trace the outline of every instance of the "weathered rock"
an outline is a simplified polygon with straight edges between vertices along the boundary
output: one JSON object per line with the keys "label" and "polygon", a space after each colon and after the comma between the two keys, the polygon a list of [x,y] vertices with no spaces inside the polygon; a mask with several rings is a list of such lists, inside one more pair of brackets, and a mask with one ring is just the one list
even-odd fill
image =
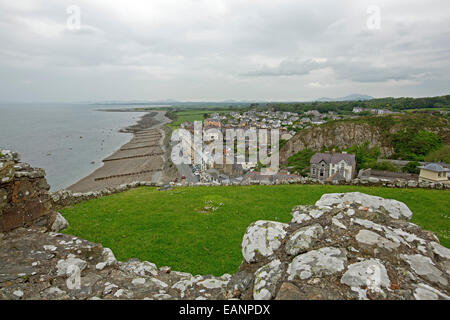
{"label": "weathered rock", "polygon": [[302,280],[307,279],[313,276],[316,277],[320,277],[326,275],[330,275],[344,270],[347,260],[346,255],[346,251],[342,249],[331,247],[325,247],[317,250],[313,250],[295,257],[293,261],[289,264],[287,272],[289,276],[288,279],[291,280],[298,278]]}
{"label": "weathered rock", "polygon": [[253,291],[253,298],[256,300],[269,300],[273,298],[275,294],[278,282],[281,278],[284,270],[284,265],[278,260],[273,260],[268,264],[262,267],[255,272],[255,279]]}
{"label": "weathered rock", "polygon": [[356,263],[349,265],[347,270],[344,274],[341,279],[341,283],[345,284],[354,289],[359,288],[363,287],[376,292],[383,292],[381,288],[390,289],[390,281],[385,267],[379,260],[375,259],[369,259],[361,262]]}
{"label": "weathered rock", "polygon": [[244,258],[247,262],[254,262],[259,260],[258,256],[267,257],[273,254],[273,252],[279,248],[281,244],[281,242],[287,234],[286,230],[288,225],[283,223],[267,221],[258,221],[251,224],[247,229],[243,239],[241,247]]}
{"label": "weathered rock", "polygon": [[367,230],[362,230],[358,231],[360,232],[355,237],[357,241],[363,244],[371,245],[375,245],[381,248],[383,248],[391,251],[399,246],[399,244],[391,241],[385,238],[374,232]]}
{"label": "weathered rock", "polygon": [[446,248],[439,244],[435,242],[430,242],[430,244],[434,253],[440,257],[440,258],[450,260],[450,249]]}
{"label": "weathered rock", "polygon": [[138,260],[134,259],[132,259],[127,262],[123,262],[119,263],[119,269],[123,271],[127,272],[140,276],[153,276],[157,275],[157,269],[156,265],[150,262],[146,261],[142,262]]}
{"label": "weathered rock", "polygon": [[419,283],[415,289],[414,292],[414,296],[416,300],[437,300],[441,299],[446,300],[450,300],[450,297],[444,294],[438,290],[430,286],[423,283]]}
{"label": "weathered rock", "polygon": [[62,259],[58,261],[57,266],[57,276],[68,276],[78,269],[79,271],[83,271],[87,266],[87,262],[81,259],[73,257],[69,257],[66,259]]}
{"label": "weathered rock", "polygon": [[315,206],[331,206],[342,205],[346,203],[356,203],[362,205],[363,207],[367,207],[371,208],[375,210],[383,208],[388,212],[390,217],[394,219],[409,219],[412,217],[412,213],[408,207],[403,203],[399,201],[390,199],[385,199],[380,197],[374,196],[369,195],[358,192],[352,192],[350,193],[344,193],[324,194],[319,201],[316,202]]}
{"label": "weathered rock", "polygon": [[307,251],[313,246],[316,241],[322,237],[323,233],[323,229],[320,224],[314,224],[314,225],[301,228],[293,233],[288,240],[286,246],[286,252],[290,255],[296,255],[303,252]]}
{"label": "weathered rock", "polygon": [[402,255],[402,258],[407,261],[415,273],[434,283],[438,283],[444,285],[442,286],[447,286],[448,282],[445,277],[443,273],[437,268],[435,266],[432,260],[428,257],[418,254],[413,255]]}
{"label": "weathered rock", "polygon": [[62,230],[63,230],[69,226],[67,225],[69,225],[67,221],[60,213],[57,212],[56,211],[54,220],[50,227],[50,230],[54,232],[59,232]]}
{"label": "weathered rock", "polygon": [[283,282],[277,295],[275,299],[276,300],[300,300],[304,299],[304,295],[303,295],[301,290],[295,285],[289,282]]}

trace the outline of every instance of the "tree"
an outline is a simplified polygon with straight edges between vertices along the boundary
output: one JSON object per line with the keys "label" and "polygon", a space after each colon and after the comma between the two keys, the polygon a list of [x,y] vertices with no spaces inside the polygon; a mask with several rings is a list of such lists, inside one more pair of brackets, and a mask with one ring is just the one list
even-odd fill
{"label": "tree", "polygon": [[427,154],[426,158],[425,156],[425,161],[434,162],[439,162],[450,163],[450,145],[444,145],[439,149],[431,152]]}

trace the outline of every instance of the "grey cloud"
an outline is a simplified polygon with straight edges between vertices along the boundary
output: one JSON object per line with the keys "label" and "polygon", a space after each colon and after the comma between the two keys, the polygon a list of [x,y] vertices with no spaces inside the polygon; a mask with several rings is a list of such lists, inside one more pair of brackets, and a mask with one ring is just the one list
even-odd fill
{"label": "grey cloud", "polygon": [[[375,31],[366,28],[366,2],[350,0],[305,0],[253,1],[231,0],[165,0],[137,1],[113,0],[109,1],[63,0],[52,2],[44,0],[30,0],[22,2],[0,2],[0,100],[26,100],[31,101],[62,100],[129,99],[257,99],[307,99],[323,96],[344,96],[359,89],[373,96],[386,95],[446,94],[450,85],[450,44],[448,40],[450,33],[450,3],[446,0],[430,0],[426,2],[416,0],[378,1],[382,11],[382,28]],[[81,9],[81,30],[71,32],[65,28],[68,5],[77,4]],[[326,85],[310,87],[311,83]],[[399,83],[395,86],[391,85],[392,80]],[[326,58],[326,62],[317,59]]]}

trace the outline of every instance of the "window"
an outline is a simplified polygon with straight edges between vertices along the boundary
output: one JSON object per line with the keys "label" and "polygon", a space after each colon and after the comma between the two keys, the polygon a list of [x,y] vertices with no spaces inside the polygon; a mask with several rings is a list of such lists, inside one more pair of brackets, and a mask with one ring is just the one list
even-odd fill
{"label": "window", "polygon": [[324,175],[324,170],[322,169],[320,169],[320,177],[323,177]]}

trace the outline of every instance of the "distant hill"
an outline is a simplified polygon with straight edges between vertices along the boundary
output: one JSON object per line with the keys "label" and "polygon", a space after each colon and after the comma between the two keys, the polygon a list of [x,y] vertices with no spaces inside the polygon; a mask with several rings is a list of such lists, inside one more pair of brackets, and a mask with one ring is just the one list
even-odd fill
{"label": "distant hill", "polygon": [[324,97],[316,100],[321,102],[338,101],[360,101],[358,100],[364,101],[374,99],[374,97],[366,95],[358,94],[352,94],[347,96],[338,98],[330,98]]}

